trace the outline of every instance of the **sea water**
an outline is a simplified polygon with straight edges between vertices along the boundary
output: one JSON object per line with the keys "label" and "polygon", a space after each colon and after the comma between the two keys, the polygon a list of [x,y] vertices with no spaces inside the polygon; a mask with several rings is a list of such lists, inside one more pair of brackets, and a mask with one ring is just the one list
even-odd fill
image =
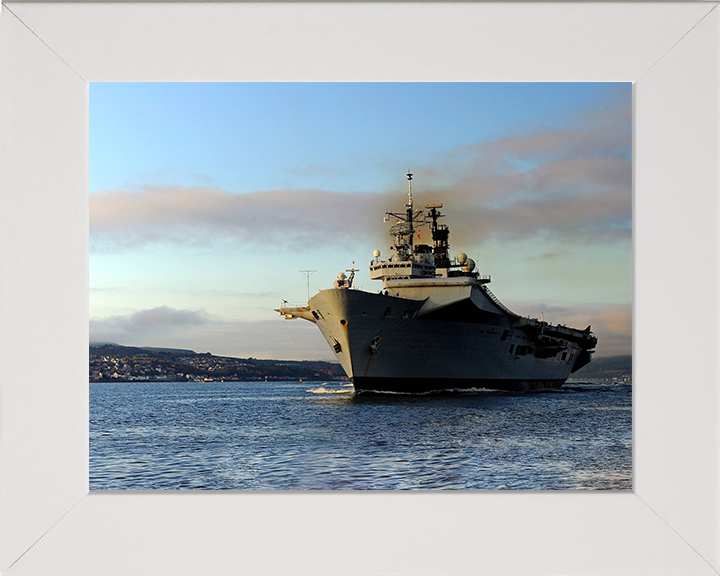
{"label": "sea water", "polygon": [[126,382],[90,384],[90,489],[97,490],[203,489],[208,490],[466,489],[475,490],[506,490],[631,489],[631,385],[627,383],[568,383],[557,392],[517,393],[480,390],[471,392],[420,395],[380,394],[353,394],[353,387],[341,383],[295,382],[214,382],[202,383]]}

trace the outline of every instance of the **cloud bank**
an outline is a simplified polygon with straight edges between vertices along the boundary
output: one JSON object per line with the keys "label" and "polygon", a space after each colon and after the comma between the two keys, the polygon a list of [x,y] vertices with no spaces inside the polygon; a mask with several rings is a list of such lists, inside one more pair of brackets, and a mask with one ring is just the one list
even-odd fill
{"label": "cloud bank", "polygon": [[183,310],[163,306],[136,312],[128,315],[103,318],[90,318],[90,342],[109,342],[133,346],[149,346],[188,349],[233,357],[296,360],[320,360],[335,361],[335,356],[315,326],[305,321],[287,321],[275,313],[272,319],[250,322],[220,319],[203,311]]}
{"label": "cloud bank", "polygon": [[90,318],[90,340],[96,342],[112,342],[123,343],[129,341],[135,341],[139,338],[151,338],[211,324],[215,321],[204,311],[179,310],[164,306],[143,310],[124,316],[115,316],[104,318]]}
{"label": "cloud bank", "polygon": [[[585,244],[600,244],[631,239],[631,156],[630,103],[584,113],[562,129],[538,127],[493,141],[464,146],[437,156],[435,162],[413,168],[416,205],[442,201],[451,226],[451,242],[478,245],[493,237],[509,241],[540,237]],[[349,247],[365,236],[374,242],[387,236],[380,217],[385,210],[401,210],[407,195],[401,179],[394,190],[345,193],[322,190],[269,190],[238,194],[212,187],[148,186],[134,191],[112,190],[93,193],[90,198],[91,250],[100,252],[136,249],[156,243],[184,246],[211,246],[231,241],[250,248],[279,247],[310,251],[329,242]],[[312,164],[307,171],[322,171],[324,167]]]}
{"label": "cloud bank", "polygon": [[321,246],[333,237],[340,242],[346,241],[347,234],[366,230],[385,208],[378,208],[378,195],[337,193],[307,190],[300,191],[286,190],[236,194],[214,188],[192,188],[173,186],[160,188],[148,187],[139,192],[113,191],[93,193],[90,198],[90,220],[91,248],[98,251],[137,248],[154,243],[169,243],[187,246],[218,244],[230,240],[255,248],[265,246],[281,246],[305,249]]}

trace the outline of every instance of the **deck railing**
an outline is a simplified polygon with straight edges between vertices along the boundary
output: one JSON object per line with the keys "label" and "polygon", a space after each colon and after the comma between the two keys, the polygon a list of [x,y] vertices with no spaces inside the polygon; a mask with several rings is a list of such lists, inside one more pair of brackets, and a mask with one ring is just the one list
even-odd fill
{"label": "deck railing", "polygon": [[492,292],[487,286],[483,285],[479,288],[484,291],[493,303],[501,310],[509,315],[514,318],[520,318],[520,315],[513,312],[502,303]]}

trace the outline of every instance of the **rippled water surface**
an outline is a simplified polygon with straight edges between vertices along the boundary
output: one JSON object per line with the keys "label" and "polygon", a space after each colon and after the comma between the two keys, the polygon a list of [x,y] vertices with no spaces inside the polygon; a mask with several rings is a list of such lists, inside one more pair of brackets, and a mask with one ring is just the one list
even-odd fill
{"label": "rippled water surface", "polygon": [[627,384],[568,384],[559,391],[539,393],[478,392],[427,396],[352,394],[352,388],[337,383],[259,382],[202,383],[90,383],[90,486],[92,490],[117,489],[529,489],[631,489],[631,386]]}

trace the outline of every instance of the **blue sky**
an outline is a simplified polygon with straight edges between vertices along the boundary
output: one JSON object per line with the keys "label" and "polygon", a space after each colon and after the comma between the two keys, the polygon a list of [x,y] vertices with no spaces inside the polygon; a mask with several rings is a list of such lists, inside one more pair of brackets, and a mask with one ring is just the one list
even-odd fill
{"label": "blue sky", "polygon": [[381,220],[385,209],[400,209],[406,198],[405,172],[412,170],[417,202],[444,202],[452,253],[463,251],[478,261],[481,274],[492,274],[495,295],[516,311],[584,328],[590,322],[600,339],[598,355],[630,353],[632,276],[631,243],[631,84],[553,83],[358,83],[241,83],[237,84],[91,83],[90,92],[90,339],[133,345],[168,346],[242,357],[333,359],[332,354],[310,322],[285,322],[272,310],[284,299],[301,304],[307,297],[306,277],[298,271],[312,268],[311,293],[330,287],[337,273],[357,263],[359,286],[374,292],[380,284],[369,280],[367,265],[375,248],[386,252],[390,242]]}

